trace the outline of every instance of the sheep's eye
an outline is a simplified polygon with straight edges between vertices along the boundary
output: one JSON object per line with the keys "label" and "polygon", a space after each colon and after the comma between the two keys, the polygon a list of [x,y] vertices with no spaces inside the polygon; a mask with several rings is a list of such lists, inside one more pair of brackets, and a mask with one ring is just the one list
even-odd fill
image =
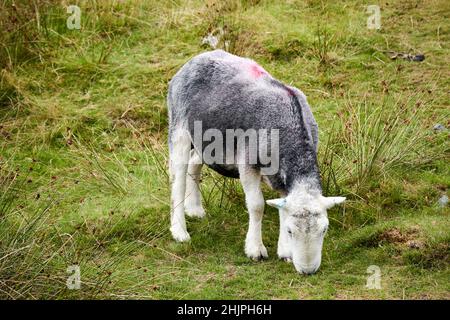
{"label": "sheep's eye", "polygon": [[291,235],[292,237],[292,232],[289,228],[287,231],[290,237]]}

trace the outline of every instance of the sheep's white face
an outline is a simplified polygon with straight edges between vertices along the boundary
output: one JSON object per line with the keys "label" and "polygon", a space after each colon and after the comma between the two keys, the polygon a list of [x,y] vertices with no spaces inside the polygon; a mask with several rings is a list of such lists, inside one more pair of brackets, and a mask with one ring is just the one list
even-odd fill
{"label": "sheep's white face", "polygon": [[280,210],[280,241],[279,245],[284,246],[284,251],[288,252],[297,271],[303,274],[312,274],[317,271],[321,263],[321,257],[323,241],[328,228],[327,209],[335,205],[345,201],[345,197],[324,197],[320,194],[316,195],[303,194],[302,196],[298,195],[290,195],[285,198],[270,200],[266,201],[270,205],[276,207]]}
{"label": "sheep's white face", "polygon": [[321,261],[321,256],[323,241],[325,235],[328,227],[328,219],[326,213],[314,213],[304,209],[303,211],[287,214],[284,227],[286,232],[288,233],[287,241],[287,245],[290,249],[292,261],[297,271],[306,274],[311,274],[316,272],[320,265]]}

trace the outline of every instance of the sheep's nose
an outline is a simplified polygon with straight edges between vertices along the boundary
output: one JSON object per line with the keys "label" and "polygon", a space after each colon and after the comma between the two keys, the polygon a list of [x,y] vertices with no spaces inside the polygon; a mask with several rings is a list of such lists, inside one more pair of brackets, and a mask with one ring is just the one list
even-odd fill
{"label": "sheep's nose", "polygon": [[307,270],[303,270],[301,273],[305,275],[310,275],[314,274],[317,270],[317,268],[315,269]]}
{"label": "sheep's nose", "polygon": [[311,275],[315,273],[316,273],[319,268],[319,266],[314,266],[310,267],[301,267],[297,269],[298,272],[305,275]]}

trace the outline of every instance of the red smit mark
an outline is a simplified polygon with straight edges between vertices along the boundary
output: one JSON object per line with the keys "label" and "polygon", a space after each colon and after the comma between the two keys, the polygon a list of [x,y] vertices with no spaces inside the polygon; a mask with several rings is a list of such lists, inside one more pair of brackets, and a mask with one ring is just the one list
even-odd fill
{"label": "red smit mark", "polygon": [[252,64],[250,67],[250,71],[252,76],[256,78],[258,78],[262,76],[267,74],[267,72],[260,66],[256,64]]}

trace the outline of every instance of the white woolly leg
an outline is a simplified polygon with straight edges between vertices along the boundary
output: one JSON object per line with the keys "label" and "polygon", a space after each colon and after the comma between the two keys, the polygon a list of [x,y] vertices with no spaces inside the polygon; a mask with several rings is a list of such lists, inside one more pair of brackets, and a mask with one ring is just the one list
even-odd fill
{"label": "white woolly leg", "polygon": [[292,260],[292,254],[291,249],[289,245],[289,235],[287,232],[285,225],[285,214],[283,214],[280,210],[279,214],[280,222],[280,227],[278,243],[277,253],[280,259],[282,259],[291,262]]}
{"label": "white woolly leg", "polygon": [[264,210],[264,200],[260,185],[261,185],[261,175],[253,169],[252,169],[243,165],[239,167],[240,178],[245,194],[247,208],[249,212],[249,227],[245,244],[245,252],[248,257],[255,260],[268,257],[267,251],[263,243],[261,230],[262,226],[262,221]]}
{"label": "white woolly leg", "polygon": [[190,237],[187,231],[184,213],[184,202],[186,183],[186,174],[188,165],[191,142],[188,131],[182,129],[178,129],[173,132],[171,139],[172,144],[170,154],[170,172],[172,181],[171,200],[171,231],[174,239],[181,242],[190,240]]}
{"label": "white woolly leg", "polygon": [[186,214],[191,217],[196,217],[201,218],[205,216],[205,212],[202,206],[201,199],[201,195],[199,187],[202,165],[200,157],[193,148],[190,153],[190,157],[187,174],[186,181],[185,209]]}

